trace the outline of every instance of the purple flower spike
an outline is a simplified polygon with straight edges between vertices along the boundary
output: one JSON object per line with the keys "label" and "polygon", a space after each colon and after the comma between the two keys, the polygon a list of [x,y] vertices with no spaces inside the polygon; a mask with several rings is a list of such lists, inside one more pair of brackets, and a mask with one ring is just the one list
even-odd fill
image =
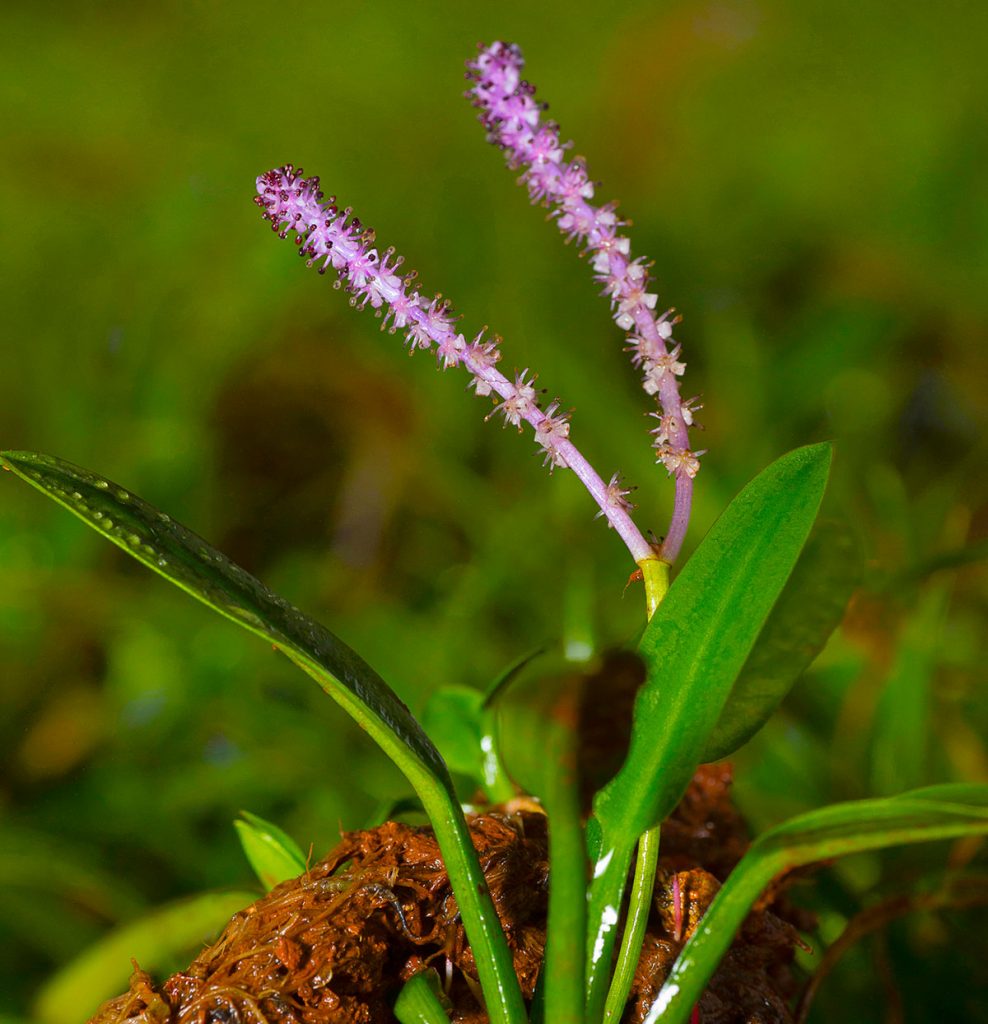
{"label": "purple flower spike", "polygon": [[496,368],[501,355],[497,337],[486,338],[483,330],[470,341],[459,331],[449,301],[439,296],[427,297],[419,290],[414,273],[399,274],[403,260],[390,248],[379,252],[373,231],[366,229],[348,207],[340,211],[334,197],[324,198],[317,177],[303,178],[301,170],[288,165],[257,177],[256,203],[263,209],[263,216],[283,239],[292,235],[301,255],[321,272],[335,271],[334,285],[349,293],[351,305],[361,308],[371,305],[390,333],[403,332],[410,350],[433,349],[442,368],[462,365],[472,376],[472,385],[479,396],[494,396],[505,423],[520,428],[523,420],[531,425],[548,466],[572,469],[591,494],[610,526],[617,531],[637,563],[655,559],[655,551],[633,523],[626,490],[617,485],[616,477],[607,485],[570,440],[569,414],[561,413],[556,401],[543,410],[529,370],[516,375],[513,383]]}
{"label": "purple flower spike", "polygon": [[690,514],[692,486],[703,453],[690,450],[688,428],[692,424],[696,401],[681,402],[678,379],[686,367],[679,359],[680,346],[673,341],[673,328],[679,321],[672,309],[656,316],[657,295],[650,290],[649,264],[631,257],[630,240],[619,233],[624,224],[617,216],[615,204],[593,205],[595,187],[581,158],[566,160],[564,154],[573,144],[561,142],[558,125],[542,118],[546,105],[534,99],[535,88],[521,78],[524,62],[519,47],[497,41],[481,50],[478,58],[466,65],[473,85],[466,94],[480,110],[480,119],[488,133],[488,140],[504,150],[509,167],[524,170],[521,179],[533,201],[552,206],[559,230],[569,239],[579,239],[590,258],[595,279],[603,285],[617,325],[627,332],[632,361],[641,371],[643,389],[660,404],[660,428],[653,432],[657,459],[675,479],[676,489],[673,516],[661,552],[664,561],[674,562],[684,538]]}

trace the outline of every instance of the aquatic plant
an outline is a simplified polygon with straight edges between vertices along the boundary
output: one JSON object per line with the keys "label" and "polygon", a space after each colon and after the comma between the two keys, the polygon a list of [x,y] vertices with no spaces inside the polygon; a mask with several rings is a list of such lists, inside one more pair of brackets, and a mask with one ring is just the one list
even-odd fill
{"label": "aquatic plant", "polygon": [[[435,693],[423,727],[362,656],[189,530],[124,487],[53,457],[27,452],[4,452],[3,466],[64,506],[140,562],[281,651],[352,715],[404,772],[431,824],[426,833],[381,832],[348,841],[325,863],[310,868],[294,842],[269,823],[247,816],[238,825],[249,857],[272,894],[235,917],[223,940],[164,990],[136,967],[129,993],[104,1007],[97,1020],[328,1020],[341,1011],[331,968],[314,977],[315,945],[304,946],[285,931],[250,931],[265,915],[286,912],[293,920],[320,898],[319,916],[332,920],[333,908],[356,935],[368,917],[382,912],[417,945],[432,941],[411,918],[444,924],[445,977],[425,957],[406,961],[393,1011],[402,1022],[445,1020],[454,964],[493,1023],[520,1024],[528,1019],[569,1024],[622,1020],[645,957],[642,952],[659,887],[676,957],[639,986],[635,1019],[670,1023],[704,1019],[704,990],[755,904],[773,880],[803,864],[888,845],[988,833],[988,789],[954,784],[825,807],[780,824],[758,837],[702,899],[683,872],[659,874],[660,847],[702,765],[727,757],[760,729],[838,624],[855,578],[854,554],[816,521],[830,468],[831,446],[817,443],[787,453],[762,471],[737,495],[669,583],[687,528],[700,455],[688,438],[700,402],[680,399],[679,381],[685,369],[672,310],[656,316],[657,298],[613,204],[594,205],[596,189],[582,160],[565,158],[568,147],[525,81],[519,48],[495,42],[468,64],[469,92],[491,142],[502,148],[534,201],[547,203],[560,231],[582,245],[648,393],[657,401],[652,439],[657,461],[675,481],[672,510],[663,540],[649,539],[633,521],[629,489],[615,473],[606,484],[577,448],[559,398],[546,402],[530,369],[502,374],[500,338],[461,329],[446,298],[426,292],[391,248],[379,249],[374,232],[290,164],[259,176],[256,199],[265,219],[361,308],[370,306],[390,333],[402,333],[411,351],[432,350],[443,369],[462,367],[507,426],[529,425],[550,469],[573,470],[627,547],[646,585],[644,628],[635,649],[582,662],[544,651],[524,655],[484,695],[449,686]],[[537,932],[546,949],[528,973],[519,970],[519,943],[506,902],[506,876],[544,894],[538,878],[516,873],[519,856],[548,876],[547,906]],[[295,988],[247,990],[239,974],[238,928],[248,949],[267,950],[281,977],[296,977]],[[404,848],[427,848],[428,871],[407,873],[408,859],[372,861],[367,844],[400,834]],[[450,770],[476,780],[489,813],[467,817]],[[604,755],[587,737],[604,720]]]}

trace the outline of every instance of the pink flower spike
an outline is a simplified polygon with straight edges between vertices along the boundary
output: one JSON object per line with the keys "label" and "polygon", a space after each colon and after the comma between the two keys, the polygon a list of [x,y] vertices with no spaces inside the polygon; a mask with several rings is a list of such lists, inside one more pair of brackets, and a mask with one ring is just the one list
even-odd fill
{"label": "pink flower spike", "polygon": [[657,399],[663,415],[670,417],[673,424],[663,441],[676,465],[676,493],[671,523],[660,554],[667,562],[675,561],[685,536],[691,504],[692,480],[700,464],[689,450],[688,428],[692,425],[692,415],[683,409],[676,378],[682,374],[685,365],[678,361],[679,346],[669,353],[673,327],[672,311],[656,316],[657,294],[652,290],[647,265],[631,256],[630,239],[617,233],[621,225],[613,204],[593,205],[595,187],[581,158],[565,159],[570,143],[561,141],[558,126],[542,117],[544,106],[534,98],[534,88],[521,78],[524,62],[518,46],[499,42],[481,48],[478,56],[466,65],[472,85],[466,95],[478,109],[489,140],[504,150],[508,166],[522,170],[522,179],[531,197],[552,207],[557,226],[568,241],[578,237],[584,243],[596,280],[602,284],[618,326],[630,334],[632,362],[644,368],[642,388]]}
{"label": "pink flower spike", "polygon": [[[402,261],[391,248],[378,252],[373,233],[364,227],[349,208],[339,211],[333,198],[325,199],[316,178],[303,178],[301,170],[287,165],[257,177],[255,201],[274,231],[284,238],[293,237],[301,256],[323,273],[332,268],[336,273],[334,284],[349,293],[351,303],[359,309],[370,304],[391,334],[402,331],[411,353],[418,349],[433,349],[442,368],[462,365],[471,376],[471,383],[478,396],[495,395],[502,400],[499,409],[507,422],[521,429],[522,420],[531,426],[549,468],[570,468],[589,491],[609,525],[618,532],[636,563],[655,558],[655,550],[633,523],[628,505],[614,489],[615,479],[607,486],[570,439],[569,415],[560,413],[557,402],[544,411],[539,408],[533,375],[526,369],[511,382],[496,368],[501,356],[498,337],[487,338],[483,329],[469,343],[459,330],[449,301],[438,294],[430,299],[414,289],[415,273],[398,274]],[[507,48],[490,55],[492,87],[519,88],[514,50]],[[539,110],[525,116],[537,123]],[[521,98],[532,103],[526,93]]]}

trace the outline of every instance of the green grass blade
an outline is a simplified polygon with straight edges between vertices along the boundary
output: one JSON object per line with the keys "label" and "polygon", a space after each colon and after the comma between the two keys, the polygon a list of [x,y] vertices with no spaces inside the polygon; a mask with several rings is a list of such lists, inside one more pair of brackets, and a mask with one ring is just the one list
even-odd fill
{"label": "green grass blade", "polygon": [[131,957],[145,970],[154,971],[172,964],[181,958],[197,953],[204,943],[212,941],[233,914],[254,902],[257,897],[256,892],[234,891],[219,893],[207,893],[181,900],[155,910],[134,922],[120,927],[88,949],[49,980],[36,998],[33,1012],[39,1024],[84,1024],[95,1012],[100,1003],[125,991],[132,971]]}
{"label": "green grass blade", "polygon": [[184,526],[124,488],[93,473],[53,457],[29,452],[2,452],[3,465],[70,511],[139,561],[224,616],[273,644],[313,679],[357,721],[400,768],[416,790],[432,822],[474,953],[492,1021],[513,1024],[525,1020],[525,1010],[510,954],[445,763],[408,708],[364,660],[327,629],[304,614]]}
{"label": "green grass blade", "polygon": [[704,763],[727,757],[750,739],[765,723],[799,677],[812,663],[842,619],[849,599],[861,576],[861,555],[854,535],[847,524],[828,520],[816,524],[734,685],[715,727],[708,740],[702,759]]}
{"label": "green grass blade", "polygon": [[297,877],[306,870],[306,857],[296,842],[282,830],[259,816],[246,811],[240,811],[241,817],[233,822],[246,857],[262,885],[269,891],[281,882]]}
{"label": "green grass blade", "polygon": [[647,626],[639,648],[649,672],[636,701],[631,748],[620,772],[596,797],[593,810],[601,828],[601,844],[591,889],[588,942],[588,1018],[594,1020],[602,1011],[619,915],[632,853],[639,836],[662,820],[672,809],[687,787],[731,690],[804,545],[822,500],[831,461],[830,444],[819,444],[791,451],[763,471],[733,500],[679,574]]}
{"label": "green grass blade", "polygon": [[755,841],[724,883],[693,935],[682,950],[647,1017],[646,1024],[683,1024],[756,900],[775,876],[795,867],[848,854],[898,845],[988,833],[988,786],[961,785],[917,790],[894,797],[840,804],[804,814],[766,832]]}

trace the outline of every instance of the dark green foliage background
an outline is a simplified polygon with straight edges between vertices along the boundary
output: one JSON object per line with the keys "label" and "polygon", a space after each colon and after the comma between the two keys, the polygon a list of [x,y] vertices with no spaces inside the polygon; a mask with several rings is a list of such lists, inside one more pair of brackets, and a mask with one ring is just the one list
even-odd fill
{"label": "dark green foliage background", "polygon": [[[982,3],[745,2],[418,4],[381,0],[375,4],[5,4],[0,15],[0,122],[5,126],[1,447],[45,450],[104,473],[178,517],[346,639],[417,709],[439,684],[485,685],[509,660],[586,619],[604,644],[630,638],[643,621],[640,593],[621,590],[633,565],[574,480],[541,471],[531,441],[483,424],[484,405],[422,355],[413,360],[270,234],[251,201],[255,175],[285,161],[301,163],[456,304],[470,333],[487,323],[504,336],[504,367],[531,367],[574,414],[573,437],[606,477],[617,468],[638,485],[639,523],[662,531],[672,491],[645,444],[645,401],[587,267],[528,204],[461,98],[463,62],[481,38],[519,41],[542,98],[633,224],[633,248],[655,260],[660,299],[685,313],[686,394],[704,393],[704,460],[689,547],[744,482],[786,448],[833,436],[839,453],[826,512],[855,522],[867,578],[841,631],[771,725],[738,758],[738,797],[756,828],[828,801],[988,775],[983,690],[985,583],[969,549],[985,545],[984,404],[987,320],[988,12]],[[172,896],[250,880],[230,821],[241,806],[275,820],[318,854],[405,789],[399,776],[325,697],[285,661],[165,585],[28,488],[0,479],[0,941],[0,1012],[23,1014],[40,980],[110,926]],[[816,1019],[880,1021],[897,991],[906,1021],[987,1018],[977,1001],[979,914],[916,915],[858,946],[823,990]],[[828,942],[860,905],[941,878],[950,851],[941,845],[848,860],[810,893]]]}

